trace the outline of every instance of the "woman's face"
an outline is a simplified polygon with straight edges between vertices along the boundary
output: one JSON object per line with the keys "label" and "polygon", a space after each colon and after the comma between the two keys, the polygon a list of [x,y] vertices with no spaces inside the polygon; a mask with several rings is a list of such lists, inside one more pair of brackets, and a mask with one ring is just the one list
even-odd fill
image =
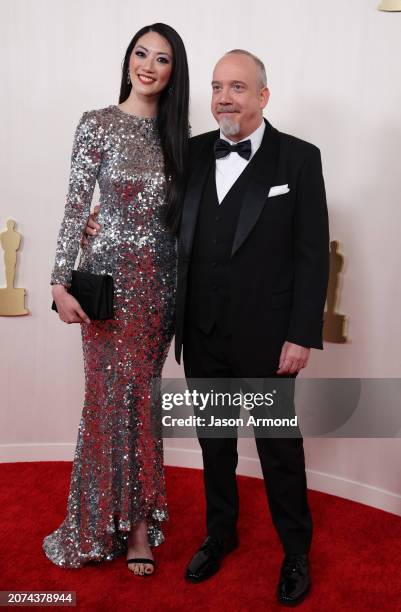
{"label": "woman's face", "polygon": [[169,43],[166,39],[155,32],[148,32],[138,40],[130,56],[129,69],[133,90],[139,94],[147,96],[154,96],[160,94],[168,84],[172,72],[173,64],[173,56],[172,49]]}

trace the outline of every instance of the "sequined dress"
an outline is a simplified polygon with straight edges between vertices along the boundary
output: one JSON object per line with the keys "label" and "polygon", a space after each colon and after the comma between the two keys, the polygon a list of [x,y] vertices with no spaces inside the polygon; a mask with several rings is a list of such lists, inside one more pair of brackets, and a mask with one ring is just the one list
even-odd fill
{"label": "sequined dress", "polygon": [[147,519],[149,544],[157,547],[164,539],[160,523],[168,518],[164,477],[162,440],[152,430],[152,413],[161,407],[151,396],[152,379],[160,376],[173,334],[174,303],[176,278],[176,243],[162,221],[166,182],[156,119],[136,117],[113,105],[103,109],[84,113],[77,128],[74,141],[69,188],[64,216],[58,238],[55,262],[50,282],[69,285],[81,238],[90,209],[94,188],[97,180],[100,188],[99,235],[89,238],[89,244],[81,250],[77,269],[100,274],[112,274],[114,281],[114,319],[81,324],[85,377],[85,397],[72,470],[66,517],[58,529],[43,539],[43,549],[50,560],[62,567],[77,568],[89,561],[111,560],[127,550],[127,533],[133,523]]}

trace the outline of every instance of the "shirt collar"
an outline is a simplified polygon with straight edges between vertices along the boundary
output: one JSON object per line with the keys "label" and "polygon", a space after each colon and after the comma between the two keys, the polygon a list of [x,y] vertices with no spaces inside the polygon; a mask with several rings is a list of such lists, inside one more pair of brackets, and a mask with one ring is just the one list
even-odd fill
{"label": "shirt collar", "polygon": [[[238,142],[241,142],[247,140],[251,140],[251,157],[254,155],[260,146],[262,141],[265,129],[265,122],[262,118],[262,122],[260,125],[255,131],[245,138]],[[232,144],[239,144],[231,140],[224,135],[220,129],[220,138]]]}

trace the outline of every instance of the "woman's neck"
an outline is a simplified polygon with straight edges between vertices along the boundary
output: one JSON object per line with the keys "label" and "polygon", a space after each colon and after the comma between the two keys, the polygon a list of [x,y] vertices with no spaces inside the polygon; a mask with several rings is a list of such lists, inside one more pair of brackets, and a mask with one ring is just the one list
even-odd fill
{"label": "woman's neck", "polygon": [[158,102],[159,96],[149,97],[151,96],[140,96],[131,90],[129,97],[123,102],[118,106],[128,113],[142,117],[156,117],[158,109]]}

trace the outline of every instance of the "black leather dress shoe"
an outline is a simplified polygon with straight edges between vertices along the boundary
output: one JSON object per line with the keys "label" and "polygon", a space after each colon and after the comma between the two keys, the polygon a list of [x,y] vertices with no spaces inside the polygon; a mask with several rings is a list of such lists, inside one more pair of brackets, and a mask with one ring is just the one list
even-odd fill
{"label": "black leather dress shoe", "polygon": [[282,564],[279,583],[277,589],[277,596],[280,603],[287,606],[295,606],[302,602],[310,590],[311,582],[309,572],[308,554],[299,554],[297,555],[286,555]]}
{"label": "black leather dress shoe", "polygon": [[208,536],[191,560],[185,572],[185,579],[193,583],[197,583],[207,579],[213,575],[219,570],[221,561],[226,555],[234,550],[238,545],[238,540],[236,534],[229,539],[225,540],[220,540],[212,536]]}

